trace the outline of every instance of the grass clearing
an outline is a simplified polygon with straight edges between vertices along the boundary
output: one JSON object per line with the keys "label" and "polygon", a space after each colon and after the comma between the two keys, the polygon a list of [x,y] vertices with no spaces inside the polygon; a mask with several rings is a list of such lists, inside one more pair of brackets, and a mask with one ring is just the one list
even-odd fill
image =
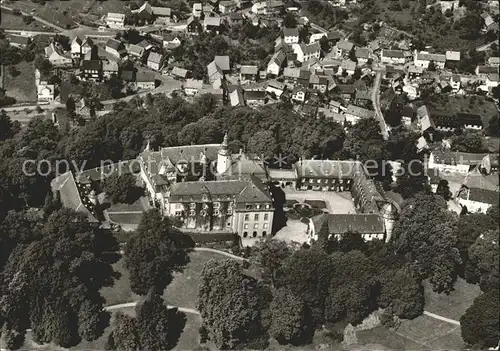
{"label": "grass clearing", "polygon": [[87,14],[97,16],[100,18],[110,12],[117,13],[125,13],[127,9],[127,2],[123,1],[112,0],[108,1],[94,1],[89,10]]}
{"label": "grass clearing", "polygon": [[48,32],[52,32],[52,28],[46,26],[35,21],[29,24],[24,23],[22,15],[17,16],[7,11],[2,9],[1,19],[0,24],[0,28],[8,30],[20,30],[33,31]]}
{"label": "grass clearing", "polygon": [[4,77],[3,86],[8,96],[15,98],[17,102],[37,102],[37,95],[35,81],[35,70],[33,65],[31,62],[21,61],[16,67],[19,73],[20,74],[14,77],[10,74],[8,67],[4,67]]}
{"label": "grass clearing", "polygon": [[451,319],[458,320],[465,313],[466,309],[472,305],[474,299],[481,294],[479,286],[467,283],[463,278],[459,278],[455,284],[454,289],[449,295],[444,294],[440,294],[433,292],[428,281],[424,281],[425,295],[425,310]]}

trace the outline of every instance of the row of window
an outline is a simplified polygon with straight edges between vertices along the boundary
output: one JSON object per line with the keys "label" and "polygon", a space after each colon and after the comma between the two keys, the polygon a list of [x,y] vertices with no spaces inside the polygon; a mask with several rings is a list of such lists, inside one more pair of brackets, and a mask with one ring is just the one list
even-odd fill
{"label": "row of window", "polygon": [[[330,179],[324,179],[320,178],[316,180],[317,183],[328,182],[329,182]],[[340,184],[342,184],[344,183],[344,179],[336,180],[338,179],[333,179],[333,182],[340,182]],[[313,182],[314,180],[315,179],[304,178],[304,182]],[[351,180],[350,179],[346,179],[345,182],[346,184],[350,184]],[[326,174],[328,174],[327,172]]]}
{"label": "row of window", "polygon": [[[259,225],[260,224],[256,223],[253,225],[253,229],[259,229]],[[268,229],[268,223],[264,223],[263,225],[263,229]],[[247,224],[244,224],[244,229],[249,229],[249,224],[245,223]]]}
{"label": "row of window", "polygon": [[[255,206],[255,209],[259,209],[263,208],[268,209],[271,207],[269,206],[271,205],[267,204],[263,207],[263,205],[257,204]],[[254,205],[250,204],[246,204],[246,207],[245,207],[247,210],[252,209],[254,208]]]}
{"label": "row of window", "polygon": [[[251,220],[250,219],[250,214],[245,214],[244,220],[247,221]],[[259,214],[254,214],[254,219],[252,220],[257,221],[259,220]],[[267,214],[264,214],[264,220],[268,220],[269,218],[269,214],[265,213]]]}
{"label": "row of window", "polygon": [[[249,234],[246,230],[244,233],[243,231],[243,237],[246,238],[247,238]],[[257,237],[257,235],[258,235],[256,231],[255,231],[252,233],[252,237]],[[264,238],[267,234],[267,232],[265,231],[264,232],[263,230],[262,235]]]}

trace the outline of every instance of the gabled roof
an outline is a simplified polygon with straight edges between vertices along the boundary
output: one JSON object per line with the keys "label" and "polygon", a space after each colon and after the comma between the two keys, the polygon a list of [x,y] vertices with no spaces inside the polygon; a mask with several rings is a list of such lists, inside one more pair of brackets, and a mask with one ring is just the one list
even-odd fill
{"label": "gabled roof", "polygon": [[332,178],[353,179],[355,174],[359,172],[364,172],[363,166],[359,161],[341,160],[303,160],[298,162],[294,165],[298,178]]}
{"label": "gabled roof", "polygon": [[353,43],[347,40],[341,40],[343,41],[339,41],[336,45],[336,47],[342,50],[348,51],[352,50],[352,49],[354,45]]}
{"label": "gabled roof", "polygon": [[486,189],[476,188],[474,187],[469,189],[468,194],[468,200],[492,205],[497,205],[500,194],[498,191],[494,191]]}
{"label": "gabled roof", "polygon": [[330,31],[332,32],[328,32],[327,35],[328,40],[340,40],[343,36],[343,34],[341,32],[337,31]]}
{"label": "gabled roof", "polygon": [[370,50],[367,48],[356,48],[355,53],[355,57],[358,58],[369,59],[370,57]]}
{"label": "gabled roof", "polygon": [[102,61],[100,60],[83,60],[81,66],[82,70],[100,70],[102,67]]}
{"label": "gabled roof", "polygon": [[219,27],[221,24],[221,18],[219,17],[205,17],[204,20],[204,25],[206,26],[210,26]]}
{"label": "gabled roof", "polygon": [[230,60],[229,56],[225,55],[226,56],[216,56],[214,57],[214,61],[217,65],[222,71],[229,71],[230,69]]}
{"label": "gabled roof", "polygon": [[185,88],[191,89],[195,89],[199,90],[202,89],[203,85],[203,81],[202,80],[188,79],[186,81]]}
{"label": "gabled roof", "polygon": [[133,44],[129,44],[127,48],[127,50],[129,53],[133,53],[137,55],[143,55],[144,51],[144,48],[141,46]]}
{"label": "gabled roof", "polygon": [[305,44],[300,45],[301,49],[302,50],[304,54],[310,54],[319,52],[321,49],[319,42],[315,42],[315,43],[304,45]]}
{"label": "gabled roof", "polygon": [[455,61],[460,61],[461,53],[458,51],[446,51],[445,55],[446,59],[446,60]]}
{"label": "gabled roof", "polygon": [[274,63],[280,66],[282,65],[286,57],[286,55],[282,52],[284,51],[277,51],[279,52],[275,52],[271,58],[269,64]]}
{"label": "gabled roof", "polygon": [[450,165],[480,165],[485,157],[490,155],[486,153],[474,153],[454,152],[447,150],[434,150],[432,154],[435,163],[438,163]]}
{"label": "gabled roof", "polygon": [[188,70],[182,68],[176,67],[174,67],[171,72],[171,74],[180,77],[185,78],[187,76]]}
{"label": "gabled roof", "polygon": [[254,75],[258,74],[258,66],[254,65],[243,65],[242,67],[241,65],[240,72],[241,74],[250,75]]}
{"label": "gabled roof", "polygon": [[347,70],[354,71],[356,68],[356,62],[349,60],[343,60],[341,64],[341,68]]}
{"label": "gabled roof", "polygon": [[394,58],[405,58],[404,51],[400,50],[391,50],[383,49],[381,54],[383,57]]}
{"label": "gabled roof", "polygon": [[170,17],[171,15],[171,8],[167,7],[157,7],[153,6],[151,7],[152,13],[153,15],[161,17]]}
{"label": "gabled roof", "polygon": [[330,235],[341,235],[350,232],[356,232],[360,234],[385,234],[385,228],[382,217],[378,214],[323,214],[310,218],[314,225],[316,233],[318,233],[324,224],[327,226],[329,236]]}
{"label": "gabled roof", "polygon": [[122,44],[121,42],[115,39],[111,38],[106,42],[106,47],[108,47],[114,49],[118,51],[121,48]]}
{"label": "gabled roof", "polygon": [[118,72],[119,67],[117,62],[112,60],[105,60],[107,61],[103,61],[103,70],[109,72]]}
{"label": "gabled roof", "polygon": [[249,91],[245,91],[245,95],[244,96],[246,101],[251,100],[265,100],[266,98],[266,92],[261,90],[247,90]]}
{"label": "gabled roof", "polygon": [[348,114],[356,116],[360,118],[369,118],[374,117],[375,113],[374,111],[365,109],[358,106],[353,105],[349,105],[346,110],[346,114]]}
{"label": "gabled roof", "polygon": [[243,106],[245,101],[243,97],[242,93],[240,89],[234,89],[229,95],[231,106],[235,107],[238,106]]}
{"label": "gabled roof", "polygon": [[155,80],[155,75],[153,72],[149,72],[139,71],[136,75],[136,81],[139,82],[154,82]]}
{"label": "gabled roof", "polygon": [[157,63],[161,63],[162,55],[159,54],[154,52],[151,52],[148,57],[148,62]]}
{"label": "gabled roof", "polygon": [[418,60],[425,61],[444,62],[446,61],[446,55],[440,54],[434,54],[422,52],[418,53],[417,54],[416,59]]}
{"label": "gabled roof", "polygon": [[209,78],[210,78],[216,74],[222,75],[222,71],[221,68],[217,65],[215,61],[212,61],[207,67],[207,73]]}

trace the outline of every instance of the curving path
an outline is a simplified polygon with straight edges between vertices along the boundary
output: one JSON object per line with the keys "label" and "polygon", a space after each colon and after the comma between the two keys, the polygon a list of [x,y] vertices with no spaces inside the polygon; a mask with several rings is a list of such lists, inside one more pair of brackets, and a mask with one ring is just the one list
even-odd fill
{"label": "curving path", "polygon": [[239,256],[223,251],[215,249],[202,247],[196,247],[192,250],[194,251],[201,252],[210,252],[219,254],[236,260],[241,261],[249,261],[249,260],[243,257]]}
{"label": "curving path", "polygon": [[[105,311],[111,311],[116,310],[122,308],[126,308],[135,307],[139,301],[134,301],[136,302],[132,302],[119,304],[103,307]],[[185,313],[199,315],[199,311],[198,311],[194,309],[175,306],[171,305],[167,305],[168,308],[176,308],[180,311]]]}
{"label": "curving path", "polygon": [[377,70],[375,79],[372,90],[372,95],[371,97],[373,102],[373,106],[375,111],[375,117],[379,122],[381,130],[381,133],[383,136],[386,141],[389,135],[387,126],[383,115],[381,111],[380,104],[380,87],[382,75],[382,70]]}
{"label": "curving path", "polygon": [[439,320],[452,324],[459,326],[460,326],[460,322],[455,320],[438,315],[427,311],[424,311],[423,314],[435,319]]}

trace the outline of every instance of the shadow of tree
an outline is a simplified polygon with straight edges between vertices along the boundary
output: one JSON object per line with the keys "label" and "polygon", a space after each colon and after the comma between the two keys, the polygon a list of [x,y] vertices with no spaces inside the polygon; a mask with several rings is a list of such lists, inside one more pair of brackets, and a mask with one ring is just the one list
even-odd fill
{"label": "shadow of tree", "polygon": [[168,310],[168,319],[169,323],[167,332],[168,334],[168,341],[169,345],[168,346],[170,350],[175,347],[179,341],[181,335],[186,325],[187,319],[185,313],[181,312],[176,308],[172,308]]}

